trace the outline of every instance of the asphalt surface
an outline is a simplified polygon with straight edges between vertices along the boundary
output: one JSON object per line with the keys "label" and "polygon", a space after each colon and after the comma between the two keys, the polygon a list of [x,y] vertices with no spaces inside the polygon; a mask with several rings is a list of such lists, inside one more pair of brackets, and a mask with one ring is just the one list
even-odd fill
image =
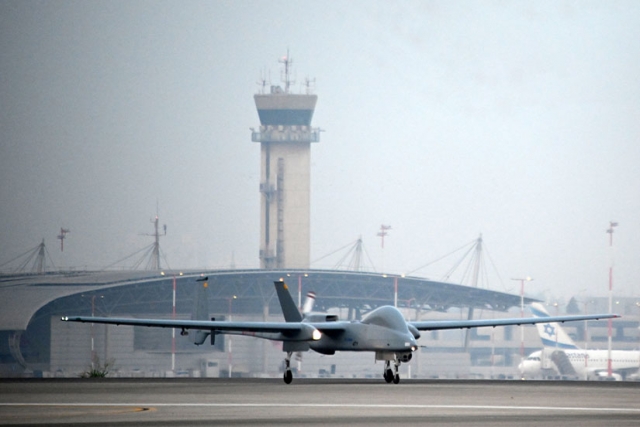
{"label": "asphalt surface", "polygon": [[27,380],[0,380],[0,425],[131,426],[171,426],[340,425],[512,426],[640,426],[640,383],[606,382],[479,381],[403,380],[399,385],[387,384],[382,380],[327,380],[295,379],[292,385],[285,385],[281,379],[101,379],[31,379]]}

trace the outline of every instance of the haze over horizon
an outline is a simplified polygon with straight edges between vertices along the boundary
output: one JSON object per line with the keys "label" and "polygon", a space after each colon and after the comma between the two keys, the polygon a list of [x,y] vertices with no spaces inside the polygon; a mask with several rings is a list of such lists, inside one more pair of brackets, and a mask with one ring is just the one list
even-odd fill
{"label": "haze over horizon", "polygon": [[[519,293],[519,284],[510,278],[533,277],[525,293],[568,297],[607,294],[610,257],[608,221],[619,222],[613,237],[615,295],[640,297],[640,19],[639,1],[490,1],[322,2],[277,0],[228,2],[104,1],[5,1],[0,3],[0,73],[1,197],[0,266],[44,240],[57,268],[103,268],[149,245],[155,214],[168,229],[160,244],[170,268],[258,268],[260,147],[251,141],[250,128],[260,125],[253,99],[265,74],[273,85],[281,84],[278,60],[290,50],[298,92],[305,78],[314,79],[318,101],[312,124],[325,130],[311,150],[311,260],[317,260],[361,237],[377,271],[442,279],[461,255],[415,270],[481,236],[490,256],[488,289]],[[391,225],[383,253],[377,234],[381,224]],[[332,269],[338,259],[328,256],[310,267]],[[56,237],[62,227],[70,229],[62,253]]]}

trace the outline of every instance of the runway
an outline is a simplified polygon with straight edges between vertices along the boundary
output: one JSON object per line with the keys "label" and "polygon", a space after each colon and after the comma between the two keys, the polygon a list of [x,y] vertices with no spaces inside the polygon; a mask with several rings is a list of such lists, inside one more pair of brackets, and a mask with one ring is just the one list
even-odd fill
{"label": "runway", "polygon": [[52,379],[34,380],[0,380],[0,425],[133,426],[198,426],[223,425],[244,426],[267,425],[418,425],[441,426],[465,425],[480,426],[510,425],[527,426],[640,426],[640,383],[620,382],[560,382],[403,380],[399,385],[386,384],[383,380],[325,380],[295,379],[293,384],[287,386],[279,379]]}

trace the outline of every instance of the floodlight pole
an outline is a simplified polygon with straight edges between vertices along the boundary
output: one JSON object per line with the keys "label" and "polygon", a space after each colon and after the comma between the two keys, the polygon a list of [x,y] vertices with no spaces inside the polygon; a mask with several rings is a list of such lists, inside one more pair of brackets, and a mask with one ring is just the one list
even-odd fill
{"label": "floodlight pole", "polygon": [[[232,378],[233,359],[232,350],[232,342],[231,335],[227,335],[228,351],[228,378]],[[234,294],[232,297],[228,297],[228,321],[232,321],[232,301],[238,297]]]}
{"label": "floodlight pole", "polygon": [[388,235],[388,231],[392,228],[390,225],[386,225],[382,224],[380,227],[380,232],[377,233],[377,236],[381,237],[381,241],[382,261],[382,267],[381,271],[384,275],[384,237]]}
{"label": "floodlight pole", "polygon": [[[534,280],[528,276],[524,278],[513,278],[511,279],[520,282],[520,296],[521,302],[520,306],[521,310],[521,318],[524,318],[524,285],[525,281],[530,281]],[[520,347],[520,353],[521,363],[524,358],[524,325],[520,325],[521,338]]]}
{"label": "floodlight pole", "polygon": [[[176,346],[175,329],[176,328],[172,328],[172,349],[171,366],[171,370],[174,374],[175,372]],[[172,320],[175,320],[176,316],[176,277],[174,273],[173,278],[172,303]]]}
{"label": "floodlight pole", "polygon": [[394,277],[394,307],[398,307],[398,276]]}
{"label": "floodlight pole", "polygon": [[[634,304],[638,307],[639,311],[638,315],[639,314],[638,318],[639,322],[638,321],[639,326],[638,327],[639,330],[638,339],[640,345],[640,301],[638,302],[637,302]],[[639,353],[639,358],[638,363],[639,369],[640,371],[640,351]]]}
{"label": "floodlight pole", "polygon": [[[555,309],[555,315],[557,318],[559,311],[559,304],[558,302],[554,302],[553,305]],[[555,331],[554,336],[555,334],[555,348],[559,347],[558,346],[558,331]]]}
{"label": "floodlight pole", "polygon": [[[92,370],[95,369],[96,354],[95,349],[94,343],[95,339],[94,327],[94,323],[91,323],[90,330],[91,328],[91,366]],[[91,295],[91,317],[95,317],[95,295]]]}
{"label": "floodlight pole", "polygon": [[[613,237],[614,227],[618,227],[618,223],[610,220],[610,226],[606,231],[609,235],[610,258],[609,275],[609,313],[613,312],[612,311],[612,299],[613,271],[613,265],[614,261],[613,256]],[[608,346],[607,369],[607,373],[608,377],[612,377],[612,320],[610,317],[608,320]]]}

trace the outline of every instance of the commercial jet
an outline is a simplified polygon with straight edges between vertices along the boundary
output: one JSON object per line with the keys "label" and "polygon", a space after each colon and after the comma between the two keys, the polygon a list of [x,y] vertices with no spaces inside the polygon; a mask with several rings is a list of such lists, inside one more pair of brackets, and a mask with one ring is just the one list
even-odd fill
{"label": "commercial jet", "polygon": [[[523,379],[547,378],[560,376],[587,380],[592,379],[608,379],[608,350],[589,350],[579,348],[563,328],[558,325],[540,303],[533,303],[530,308],[534,316],[546,321],[535,324],[543,344],[544,349],[531,353],[519,366],[520,373]],[[621,380],[633,373],[637,373],[640,365],[640,351],[622,350],[611,350],[613,380]]]}
{"label": "commercial jet", "polygon": [[563,316],[545,319],[530,318],[420,321],[407,322],[400,311],[395,306],[381,306],[368,313],[362,320],[340,321],[337,315],[324,313],[300,313],[283,280],[274,282],[276,291],[284,317],[285,322],[221,321],[209,320],[208,305],[206,297],[207,277],[199,279],[203,285],[199,289],[192,320],[178,320],[64,316],[61,321],[171,328],[181,329],[181,335],[188,335],[190,330],[194,331],[192,341],[197,345],[204,344],[207,336],[213,345],[217,334],[245,335],[282,342],[285,355],[284,383],[291,384],[293,377],[289,362],[293,353],[313,350],[324,355],[331,355],[338,351],[373,352],[376,360],[384,361],[383,377],[387,383],[399,384],[400,378],[398,371],[401,363],[411,361],[413,352],[419,348],[417,341],[421,336],[420,331],[473,328],[479,327],[530,324],[553,321],[559,322],[602,319],[618,317],[614,314],[602,314]]}

